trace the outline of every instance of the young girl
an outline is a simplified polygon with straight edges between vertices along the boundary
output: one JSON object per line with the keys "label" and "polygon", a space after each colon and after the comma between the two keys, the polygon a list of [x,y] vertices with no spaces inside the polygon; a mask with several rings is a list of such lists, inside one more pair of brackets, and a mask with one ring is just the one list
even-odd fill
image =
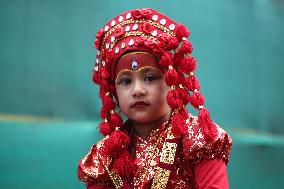
{"label": "young girl", "polygon": [[[100,97],[102,101],[101,116],[103,120],[99,126],[101,133],[106,137],[92,147],[87,155],[79,161],[78,170],[78,178],[85,182],[88,189],[107,188],[128,188],[143,189],[150,188],[161,189],[165,188],[202,189],[209,188],[224,189],[229,188],[226,170],[226,166],[231,148],[231,139],[228,134],[212,121],[208,111],[204,106],[204,98],[200,91],[200,85],[194,73],[197,63],[196,59],[191,55],[193,49],[191,44],[187,39],[190,33],[185,26],[152,9],[137,9],[120,14],[106,24],[96,35],[95,47],[99,50],[96,64],[93,74],[93,81],[100,86]],[[185,110],[188,102],[199,111],[198,117],[193,116]],[[118,110],[127,116],[128,120],[124,124]]]}

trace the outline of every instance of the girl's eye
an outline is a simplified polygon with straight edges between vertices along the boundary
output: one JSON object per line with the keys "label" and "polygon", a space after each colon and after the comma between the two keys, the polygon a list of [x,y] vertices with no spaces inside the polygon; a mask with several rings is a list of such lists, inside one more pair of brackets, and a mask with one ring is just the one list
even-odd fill
{"label": "girl's eye", "polygon": [[157,79],[157,77],[156,76],[152,74],[147,74],[149,75],[146,75],[144,80],[147,81],[152,81]]}
{"label": "girl's eye", "polygon": [[117,84],[122,85],[127,85],[131,83],[131,79],[129,78],[121,78],[118,82]]}

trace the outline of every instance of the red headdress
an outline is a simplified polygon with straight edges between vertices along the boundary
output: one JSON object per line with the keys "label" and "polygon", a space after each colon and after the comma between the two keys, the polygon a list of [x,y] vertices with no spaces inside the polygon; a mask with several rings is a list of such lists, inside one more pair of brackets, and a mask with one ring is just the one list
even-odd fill
{"label": "red headdress", "polygon": [[[204,106],[205,99],[200,91],[200,85],[194,73],[197,65],[197,59],[191,55],[193,48],[191,42],[187,39],[190,33],[188,29],[183,25],[152,9],[147,8],[128,11],[117,16],[107,23],[103,28],[98,31],[94,45],[98,50],[95,68],[93,74],[93,81],[100,86],[100,97],[102,101],[101,117],[103,120],[99,127],[102,134],[107,137],[105,144],[101,149],[101,154],[111,157],[115,157],[113,168],[118,173],[126,178],[132,177],[132,172],[133,166],[124,166],[131,165],[132,158],[127,152],[127,145],[129,141],[128,135],[119,129],[124,124],[119,114],[115,111],[116,107],[115,98],[116,94],[114,84],[114,75],[116,63],[119,57],[129,51],[144,51],[154,55],[159,58],[159,64],[165,71],[165,83],[172,88],[167,95],[167,103],[171,108],[173,113],[169,121],[172,126],[172,131],[174,135],[178,137],[182,136],[187,128],[185,128],[188,116],[185,106],[189,103],[199,111],[198,119],[198,123],[204,134],[205,140],[213,140],[217,132],[216,127],[211,119],[208,111]],[[123,165],[119,161],[124,161]]]}

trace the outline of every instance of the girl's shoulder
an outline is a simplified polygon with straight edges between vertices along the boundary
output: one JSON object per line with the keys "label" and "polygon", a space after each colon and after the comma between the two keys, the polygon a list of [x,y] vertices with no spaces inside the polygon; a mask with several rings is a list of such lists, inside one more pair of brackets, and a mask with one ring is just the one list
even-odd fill
{"label": "girl's shoulder", "polygon": [[102,156],[100,154],[100,149],[103,145],[106,139],[106,138],[101,139],[97,144],[93,144],[90,149],[88,153],[78,162],[78,176],[79,180],[80,180],[87,183],[95,183],[105,185],[103,184],[108,184],[108,174],[106,171],[105,167],[108,167],[110,163],[110,159]]}
{"label": "girl's shoulder", "polygon": [[187,131],[185,135],[182,140],[183,150],[184,157],[194,162],[198,162],[205,159],[223,159],[226,164],[229,162],[229,155],[231,150],[232,144],[232,139],[226,131],[222,129],[219,125],[215,123],[217,132],[213,140],[207,140],[201,129],[198,124],[198,117],[193,115],[189,114],[189,118],[187,124]]}

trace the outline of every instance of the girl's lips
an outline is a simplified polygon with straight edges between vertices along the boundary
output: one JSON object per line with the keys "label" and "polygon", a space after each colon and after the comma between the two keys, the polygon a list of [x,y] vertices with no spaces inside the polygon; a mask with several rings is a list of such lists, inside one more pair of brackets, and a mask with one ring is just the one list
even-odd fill
{"label": "girl's lips", "polygon": [[149,104],[143,101],[137,101],[131,106],[132,108],[137,107],[141,108],[149,105]]}

